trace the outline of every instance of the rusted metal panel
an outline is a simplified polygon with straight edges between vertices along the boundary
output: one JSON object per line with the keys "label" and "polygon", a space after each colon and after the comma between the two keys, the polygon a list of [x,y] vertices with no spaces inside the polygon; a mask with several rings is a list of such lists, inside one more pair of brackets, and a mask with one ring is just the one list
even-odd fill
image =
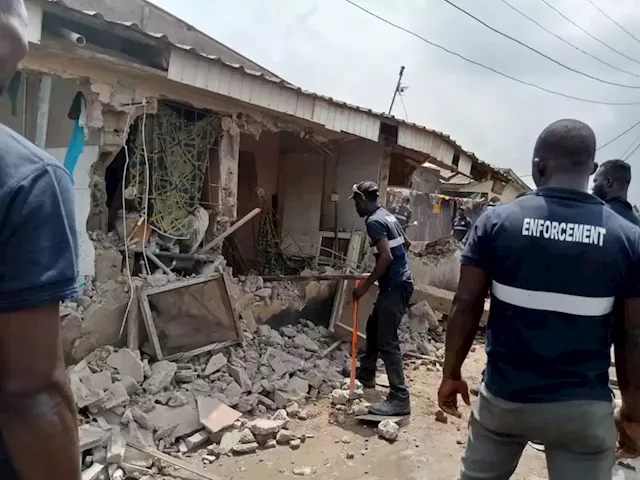
{"label": "rusted metal panel", "polygon": [[453,157],[455,150],[454,146],[448,141],[436,134],[409,125],[401,124],[398,130],[398,145],[427,154],[444,164],[452,165]]}

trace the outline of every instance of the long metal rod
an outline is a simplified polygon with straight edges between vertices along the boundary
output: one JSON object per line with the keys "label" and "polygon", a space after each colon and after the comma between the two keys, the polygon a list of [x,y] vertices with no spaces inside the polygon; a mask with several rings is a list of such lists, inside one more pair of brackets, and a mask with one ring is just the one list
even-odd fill
{"label": "long metal rod", "polygon": [[268,282],[283,282],[288,281],[292,282],[301,281],[327,281],[350,280],[364,280],[368,278],[370,274],[332,274],[330,275],[297,275],[275,276],[263,276],[262,279]]}
{"label": "long metal rod", "polygon": [[401,82],[405,68],[403,65],[400,69],[398,81],[395,89],[394,92],[389,111],[389,115],[391,115],[392,110],[397,96],[399,92],[401,84]]}

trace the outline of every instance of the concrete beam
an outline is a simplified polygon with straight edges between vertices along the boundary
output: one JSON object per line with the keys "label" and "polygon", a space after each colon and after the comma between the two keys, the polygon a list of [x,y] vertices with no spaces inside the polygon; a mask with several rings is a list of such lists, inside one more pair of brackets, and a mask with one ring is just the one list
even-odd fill
{"label": "concrete beam", "polygon": [[239,130],[234,123],[230,128],[222,132],[220,140],[219,159],[219,176],[220,186],[218,189],[218,202],[220,205],[221,213],[231,221],[235,221],[237,216],[238,178],[239,160],[240,138]]}
{"label": "concrete beam", "polygon": [[44,149],[46,145],[47,132],[49,116],[50,103],[52,88],[52,77],[49,75],[42,75],[40,82],[40,86],[38,96],[38,103],[37,118],[35,140],[35,144],[40,148]]}

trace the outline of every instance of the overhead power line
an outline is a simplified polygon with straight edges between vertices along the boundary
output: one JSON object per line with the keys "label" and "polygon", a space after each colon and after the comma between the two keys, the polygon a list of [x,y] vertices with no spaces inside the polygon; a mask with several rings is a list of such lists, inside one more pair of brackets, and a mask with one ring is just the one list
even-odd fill
{"label": "overhead power line", "polygon": [[620,156],[620,158],[625,160],[637,150],[635,149],[631,151],[634,146],[640,141],[640,135],[638,135],[629,145],[625,150]]}
{"label": "overhead power line", "polygon": [[640,39],[639,39],[634,35],[618,22],[604,11],[592,0],[588,0],[600,13],[617,26],[623,31],[637,42],[640,43]]}
{"label": "overhead power line", "polygon": [[565,15],[552,5],[546,0],[541,0],[543,3],[553,10],[559,15],[584,33],[591,38],[604,46],[610,50],[614,52],[635,63],[640,64],[640,62],[637,60],[612,47],[603,41],[593,35],[588,31]]}
{"label": "overhead power line", "polygon": [[[627,156],[623,158],[624,161],[628,161],[633,155],[640,147],[640,141],[628,154]],[[640,135],[636,140],[636,141],[640,140]]]}
{"label": "overhead power line", "polygon": [[616,66],[581,48],[567,40],[561,36],[553,32],[540,23],[523,12],[511,4],[506,0],[501,0],[503,3],[523,17],[536,25],[550,35],[561,41],[574,49],[607,66],[620,72],[631,75],[640,79],[640,75]]}
{"label": "overhead power line", "polygon": [[612,139],[600,146],[596,149],[597,151],[602,149],[606,147],[614,142],[632,130],[637,126],[640,125],[640,121],[638,121]]}
{"label": "overhead power line", "polygon": [[515,77],[479,62],[475,61],[434,42],[414,32],[392,22],[370,11],[351,0],[344,0],[350,4],[371,16],[422,41],[447,53],[498,75],[516,82],[551,94],[586,103],[594,104],[618,106],[626,106],[639,105],[640,101],[626,102],[613,102],[594,100],[575,96],[556,91]]}
{"label": "overhead power line", "polygon": [[519,40],[493,27],[459,6],[450,0],[445,0],[443,1],[459,11],[490,30],[499,35],[514,42],[544,58],[561,67],[572,72],[590,79],[606,84],[625,88],[636,89],[640,89],[640,86],[636,85],[621,84],[616,82],[612,82],[589,74],[576,69],[565,64]]}

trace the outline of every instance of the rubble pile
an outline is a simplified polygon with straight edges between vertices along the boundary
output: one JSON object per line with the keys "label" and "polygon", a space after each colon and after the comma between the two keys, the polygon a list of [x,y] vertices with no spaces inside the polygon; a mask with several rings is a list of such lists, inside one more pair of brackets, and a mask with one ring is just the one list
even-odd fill
{"label": "rubble pile", "polygon": [[455,238],[451,236],[446,236],[431,242],[426,243],[422,249],[417,251],[411,251],[414,255],[421,258],[424,263],[435,264],[441,263],[442,259],[454,256],[462,251],[463,247],[463,244]]}
{"label": "rubble pile", "polygon": [[137,352],[108,346],[97,349],[68,370],[76,403],[86,423],[79,428],[80,440],[87,467],[106,471],[114,466],[122,469],[126,475],[138,476],[164,474],[159,462],[131,448],[127,443],[155,449],[177,458],[194,457],[205,464],[212,463],[222,455],[243,455],[281,445],[295,450],[310,437],[287,429],[290,418],[302,421],[313,417],[308,402],[320,397],[345,395],[352,400],[339,369],[349,359],[346,350],[338,348],[322,358],[321,353],[332,341],[327,330],[303,319],[299,324],[275,330],[267,325],[260,325],[253,334],[245,330],[244,345],[211,354],[203,354],[181,362],[160,361],[152,363]]}

